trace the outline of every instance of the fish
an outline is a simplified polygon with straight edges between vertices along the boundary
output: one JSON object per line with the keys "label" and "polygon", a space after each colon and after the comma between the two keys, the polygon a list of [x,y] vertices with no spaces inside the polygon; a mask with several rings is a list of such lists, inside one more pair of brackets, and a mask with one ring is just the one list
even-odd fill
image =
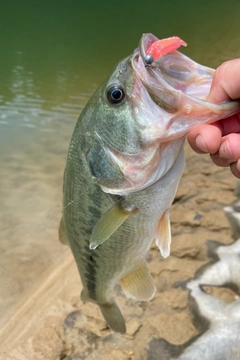
{"label": "fish", "polygon": [[98,305],[109,327],[114,331],[120,333],[126,333],[125,320],[113,296],[115,284],[120,283],[126,296],[137,301],[145,301],[151,299],[156,291],[155,283],[147,267],[145,257],[154,239],[164,259],[170,254],[171,233],[170,226],[170,210],[184,167],[184,140],[189,130],[200,124],[213,122],[236,113],[240,108],[240,101],[231,101],[216,105],[206,100],[213,78],[214,70],[199,64],[177,50],[155,57],[152,62],[147,61],[149,47],[160,40],[152,34],[148,33],[142,35],[139,45],[132,54],[119,62],[113,71],[93,95],[80,115],[71,139],[65,168],[63,186],[63,210],[59,230],[60,241],[64,244],[69,244],[76,262],[83,286],[81,298],[84,302],[89,301]]}

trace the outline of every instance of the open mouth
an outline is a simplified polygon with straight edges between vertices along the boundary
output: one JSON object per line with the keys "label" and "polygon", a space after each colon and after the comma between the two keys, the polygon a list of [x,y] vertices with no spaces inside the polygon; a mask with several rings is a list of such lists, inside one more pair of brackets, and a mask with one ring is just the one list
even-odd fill
{"label": "open mouth", "polygon": [[[142,39],[141,37],[139,48],[134,57],[135,68],[145,87],[146,85],[150,94],[153,88],[160,93],[164,90],[174,91],[179,91],[188,96],[200,99],[206,99],[210,89],[214,72],[214,70],[210,68],[201,65],[192,60],[180,52],[176,50],[182,43],[187,44],[180,39],[176,37],[160,40],[152,34],[143,34]],[[153,45],[165,42],[171,39],[177,39],[177,44],[169,46],[165,50],[163,47],[163,55],[155,58],[149,53],[149,49],[153,48]],[[152,53],[156,52],[156,46]],[[148,56],[152,56],[150,60]]]}

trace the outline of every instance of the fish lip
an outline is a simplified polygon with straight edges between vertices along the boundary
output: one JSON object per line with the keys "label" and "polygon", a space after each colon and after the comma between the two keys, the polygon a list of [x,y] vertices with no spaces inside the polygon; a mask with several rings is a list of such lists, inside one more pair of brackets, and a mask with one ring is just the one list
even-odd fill
{"label": "fish lip", "polygon": [[158,65],[156,61],[154,60],[151,65],[146,64],[146,60],[147,51],[151,45],[155,42],[159,40],[156,36],[151,33],[145,33],[147,34],[143,34],[140,40],[139,47],[139,51],[140,55],[145,67],[147,75],[150,76],[152,76],[157,80],[159,81],[159,74],[160,70],[156,68],[159,66]]}
{"label": "fish lip", "polygon": [[143,34],[140,40],[139,47],[140,51],[140,55],[141,55],[143,61],[145,62],[145,58],[147,54],[146,52],[150,45],[154,42],[160,40],[157,37],[150,33],[145,33],[147,34]]}
{"label": "fish lip", "polygon": [[150,33],[146,33],[142,35],[139,43],[139,47],[135,50],[131,59],[131,66],[133,70],[140,80],[142,84],[147,90],[150,93],[152,93],[151,88],[151,84],[161,84],[161,88],[166,88],[171,91],[173,91],[176,89],[166,82],[163,77],[156,61],[153,61],[152,65],[147,65],[145,59],[149,46],[154,42],[159,40],[157,37]]}
{"label": "fish lip", "polygon": [[[147,66],[145,59],[147,54],[147,50],[153,42],[160,40],[158,38],[151,33],[146,33],[142,35],[142,36],[139,43],[139,47],[135,50],[132,60],[132,67],[138,74],[141,79],[142,80],[146,74],[147,74],[154,77],[155,79],[158,76],[154,70],[154,62],[149,66]],[[134,60],[138,61],[139,54],[143,63],[143,67],[142,71],[144,71],[144,75],[142,77],[141,73],[134,64]]]}

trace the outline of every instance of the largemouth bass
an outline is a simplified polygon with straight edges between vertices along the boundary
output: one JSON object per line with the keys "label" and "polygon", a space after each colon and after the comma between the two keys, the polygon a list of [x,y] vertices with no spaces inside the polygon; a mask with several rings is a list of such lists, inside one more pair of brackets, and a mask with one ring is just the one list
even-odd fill
{"label": "largemouth bass", "polygon": [[147,51],[151,45],[158,40],[153,34],[143,34],[139,47],[128,57],[119,63],[111,74],[94,94],[82,112],[76,126],[71,140],[64,177],[63,202],[63,215],[60,225],[60,240],[64,243],[69,243],[77,264],[83,285],[82,300],[95,302],[99,307],[110,328],[117,332],[124,333],[126,328],[124,319],[112,295],[114,286],[120,281],[124,293],[129,297],[141,301],[151,299],[156,291],[154,282],[146,266],[145,257],[154,238],[164,258],[170,254],[171,233],[170,229],[169,210],[184,168],[184,158],[183,147],[185,136],[190,129],[199,124],[213,122],[237,112],[240,105],[237,101],[216,105],[205,100],[211,86],[214,70],[198,64],[176,50],[155,59]]}

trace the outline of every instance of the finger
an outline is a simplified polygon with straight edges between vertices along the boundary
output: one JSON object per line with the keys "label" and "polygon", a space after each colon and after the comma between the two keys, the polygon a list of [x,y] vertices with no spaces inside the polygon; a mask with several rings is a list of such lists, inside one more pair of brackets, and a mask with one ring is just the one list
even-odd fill
{"label": "finger", "polygon": [[233,159],[224,159],[220,157],[219,156],[217,152],[216,154],[212,154],[210,155],[212,160],[215,165],[222,167],[227,167],[234,163],[235,162],[237,161]]}
{"label": "finger", "polygon": [[227,61],[220,65],[215,72],[212,83],[209,95],[208,94],[207,100],[216,103],[220,103],[227,100],[232,99],[236,99],[240,98],[240,82],[235,80],[240,78],[240,59],[236,59]]}
{"label": "finger", "polygon": [[240,134],[236,134],[232,133],[234,134],[230,134],[222,138],[222,142],[219,148],[219,149],[218,153],[220,158],[227,159],[232,159],[236,161],[239,159],[240,159]]}
{"label": "finger", "polygon": [[200,153],[210,153],[212,154],[217,152],[221,144],[222,138],[221,124],[219,123],[215,123],[211,125],[201,125],[195,128],[189,132],[188,136],[188,140],[190,145],[195,152]]}
{"label": "finger", "polygon": [[225,167],[237,162],[240,158],[240,134],[231,134],[222,138],[222,142],[220,146],[218,151],[216,153],[211,155],[212,160],[216,165],[220,166]]}
{"label": "finger", "polygon": [[231,171],[235,177],[236,176],[238,178],[240,178],[240,160],[238,160],[238,161],[231,164],[230,167]]}

